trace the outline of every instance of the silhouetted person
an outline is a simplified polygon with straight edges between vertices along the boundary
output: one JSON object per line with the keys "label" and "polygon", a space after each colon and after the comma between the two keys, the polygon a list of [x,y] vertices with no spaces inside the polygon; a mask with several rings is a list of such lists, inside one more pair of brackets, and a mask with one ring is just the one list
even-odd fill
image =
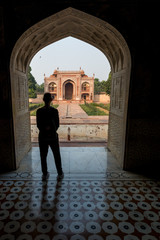
{"label": "silhouetted person", "polygon": [[49,175],[47,167],[47,158],[49,145],[53,153],[55,161],[55,163],[58,175],[58,178],[63,178],[64,173],[63,175],[61,160],[59,145],[59,140],[57,132],[56,132],[59,127],[59,117],[58,110],[53,107],[50,106],[51,103],[53,99],[52,98],[50,93],[45,93],[43,97],[43,100],[45,104],[45,106],[38,109],[36,113],[37,126],[39,130],[39,143],[41,162],[41,166],[43,174],[43,180],[47,179]]}

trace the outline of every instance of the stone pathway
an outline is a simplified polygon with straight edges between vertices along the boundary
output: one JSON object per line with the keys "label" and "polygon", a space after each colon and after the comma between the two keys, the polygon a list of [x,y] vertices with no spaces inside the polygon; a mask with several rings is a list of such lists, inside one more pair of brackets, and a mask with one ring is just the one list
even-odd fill
{"label": "stone pathway", "polygon": [[83,119],[86,118],[84,119],[88,118],[88,116],[85,112],[79,105],[80,104],[72,103],[68,104],[66,103],[62,103],[64,104],[59,104],[59,105],[58,109],[60,118],[73,118],[71,119],[77,118],[81,119],[82,117]]}

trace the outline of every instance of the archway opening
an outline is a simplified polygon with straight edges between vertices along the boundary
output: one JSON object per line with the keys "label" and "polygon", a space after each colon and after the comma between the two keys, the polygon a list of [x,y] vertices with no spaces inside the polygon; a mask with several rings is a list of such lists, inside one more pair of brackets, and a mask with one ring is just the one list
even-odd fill
{"label": "archway opening", "polygon": [[103,52],[110,62],[112,74],[112,82],[111,103],[109,125],[108,147],[120,163],[123,168],[124,160],[125,145],[126,123],[129,88],[130,76],[131,60],[128,47],[122,35],[111,25],[95,17],[72,8],[68,8],[41,21],[26,31],[17,42],[13,50],[10,64],[11,78],[12,100],[13,109],[14,131],[15,142],[16,164],[18,166],[20,161],[25,155],[31,147],[30,132],[30,126],[28,104],[27,70],[30,62],[35,53],[49,44],[68,36],[71,36],[91,44]]}
{"label": "archway opening", "polygon": [[73,98],[73,84],[69,82],[65,85],[65,99],[68,100],[72,100]]}

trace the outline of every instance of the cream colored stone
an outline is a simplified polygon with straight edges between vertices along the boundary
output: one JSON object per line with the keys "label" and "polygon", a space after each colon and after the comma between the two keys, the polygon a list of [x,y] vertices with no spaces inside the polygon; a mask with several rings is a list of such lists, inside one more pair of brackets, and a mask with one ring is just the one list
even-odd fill
{"label": "cream colored stone", "polygon": [[[62,141],[68,141],[68,133],[70,132],[70,140],[73,141],[82,141],[89,142],[104,141],[106,142],[108,138],[108,125],[106,124],[67,124],[63,125],[60,125],[60,128],[58,129],[59,139]],[[33,142],[38,142],[38,136],[39,130],[38,130],[36,125],[32,123],[31,128],[31,137]],[[67,129],[70,128],[70,131]]]}

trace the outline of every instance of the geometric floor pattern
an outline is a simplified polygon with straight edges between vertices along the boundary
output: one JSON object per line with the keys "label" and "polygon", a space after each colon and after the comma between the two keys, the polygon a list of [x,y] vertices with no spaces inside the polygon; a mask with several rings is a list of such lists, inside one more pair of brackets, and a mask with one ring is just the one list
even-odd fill
{"label": "geometric floor pattern", "polygon": [[69,177],[65,176],[63,180],[57,181],[54,176],[43,182],[38,175],[34,178],[28,177],[27,173],[21,173],[21,176],[15,173],[11,175],[4,175],[0,176],[0,240],[82,240],[151,240],[160,240],[160,182],[148,179],[134,178],[114,178],[114,176],[109,178],[96,174],[95,176],[86,177],[82,175],[79,177]]}

